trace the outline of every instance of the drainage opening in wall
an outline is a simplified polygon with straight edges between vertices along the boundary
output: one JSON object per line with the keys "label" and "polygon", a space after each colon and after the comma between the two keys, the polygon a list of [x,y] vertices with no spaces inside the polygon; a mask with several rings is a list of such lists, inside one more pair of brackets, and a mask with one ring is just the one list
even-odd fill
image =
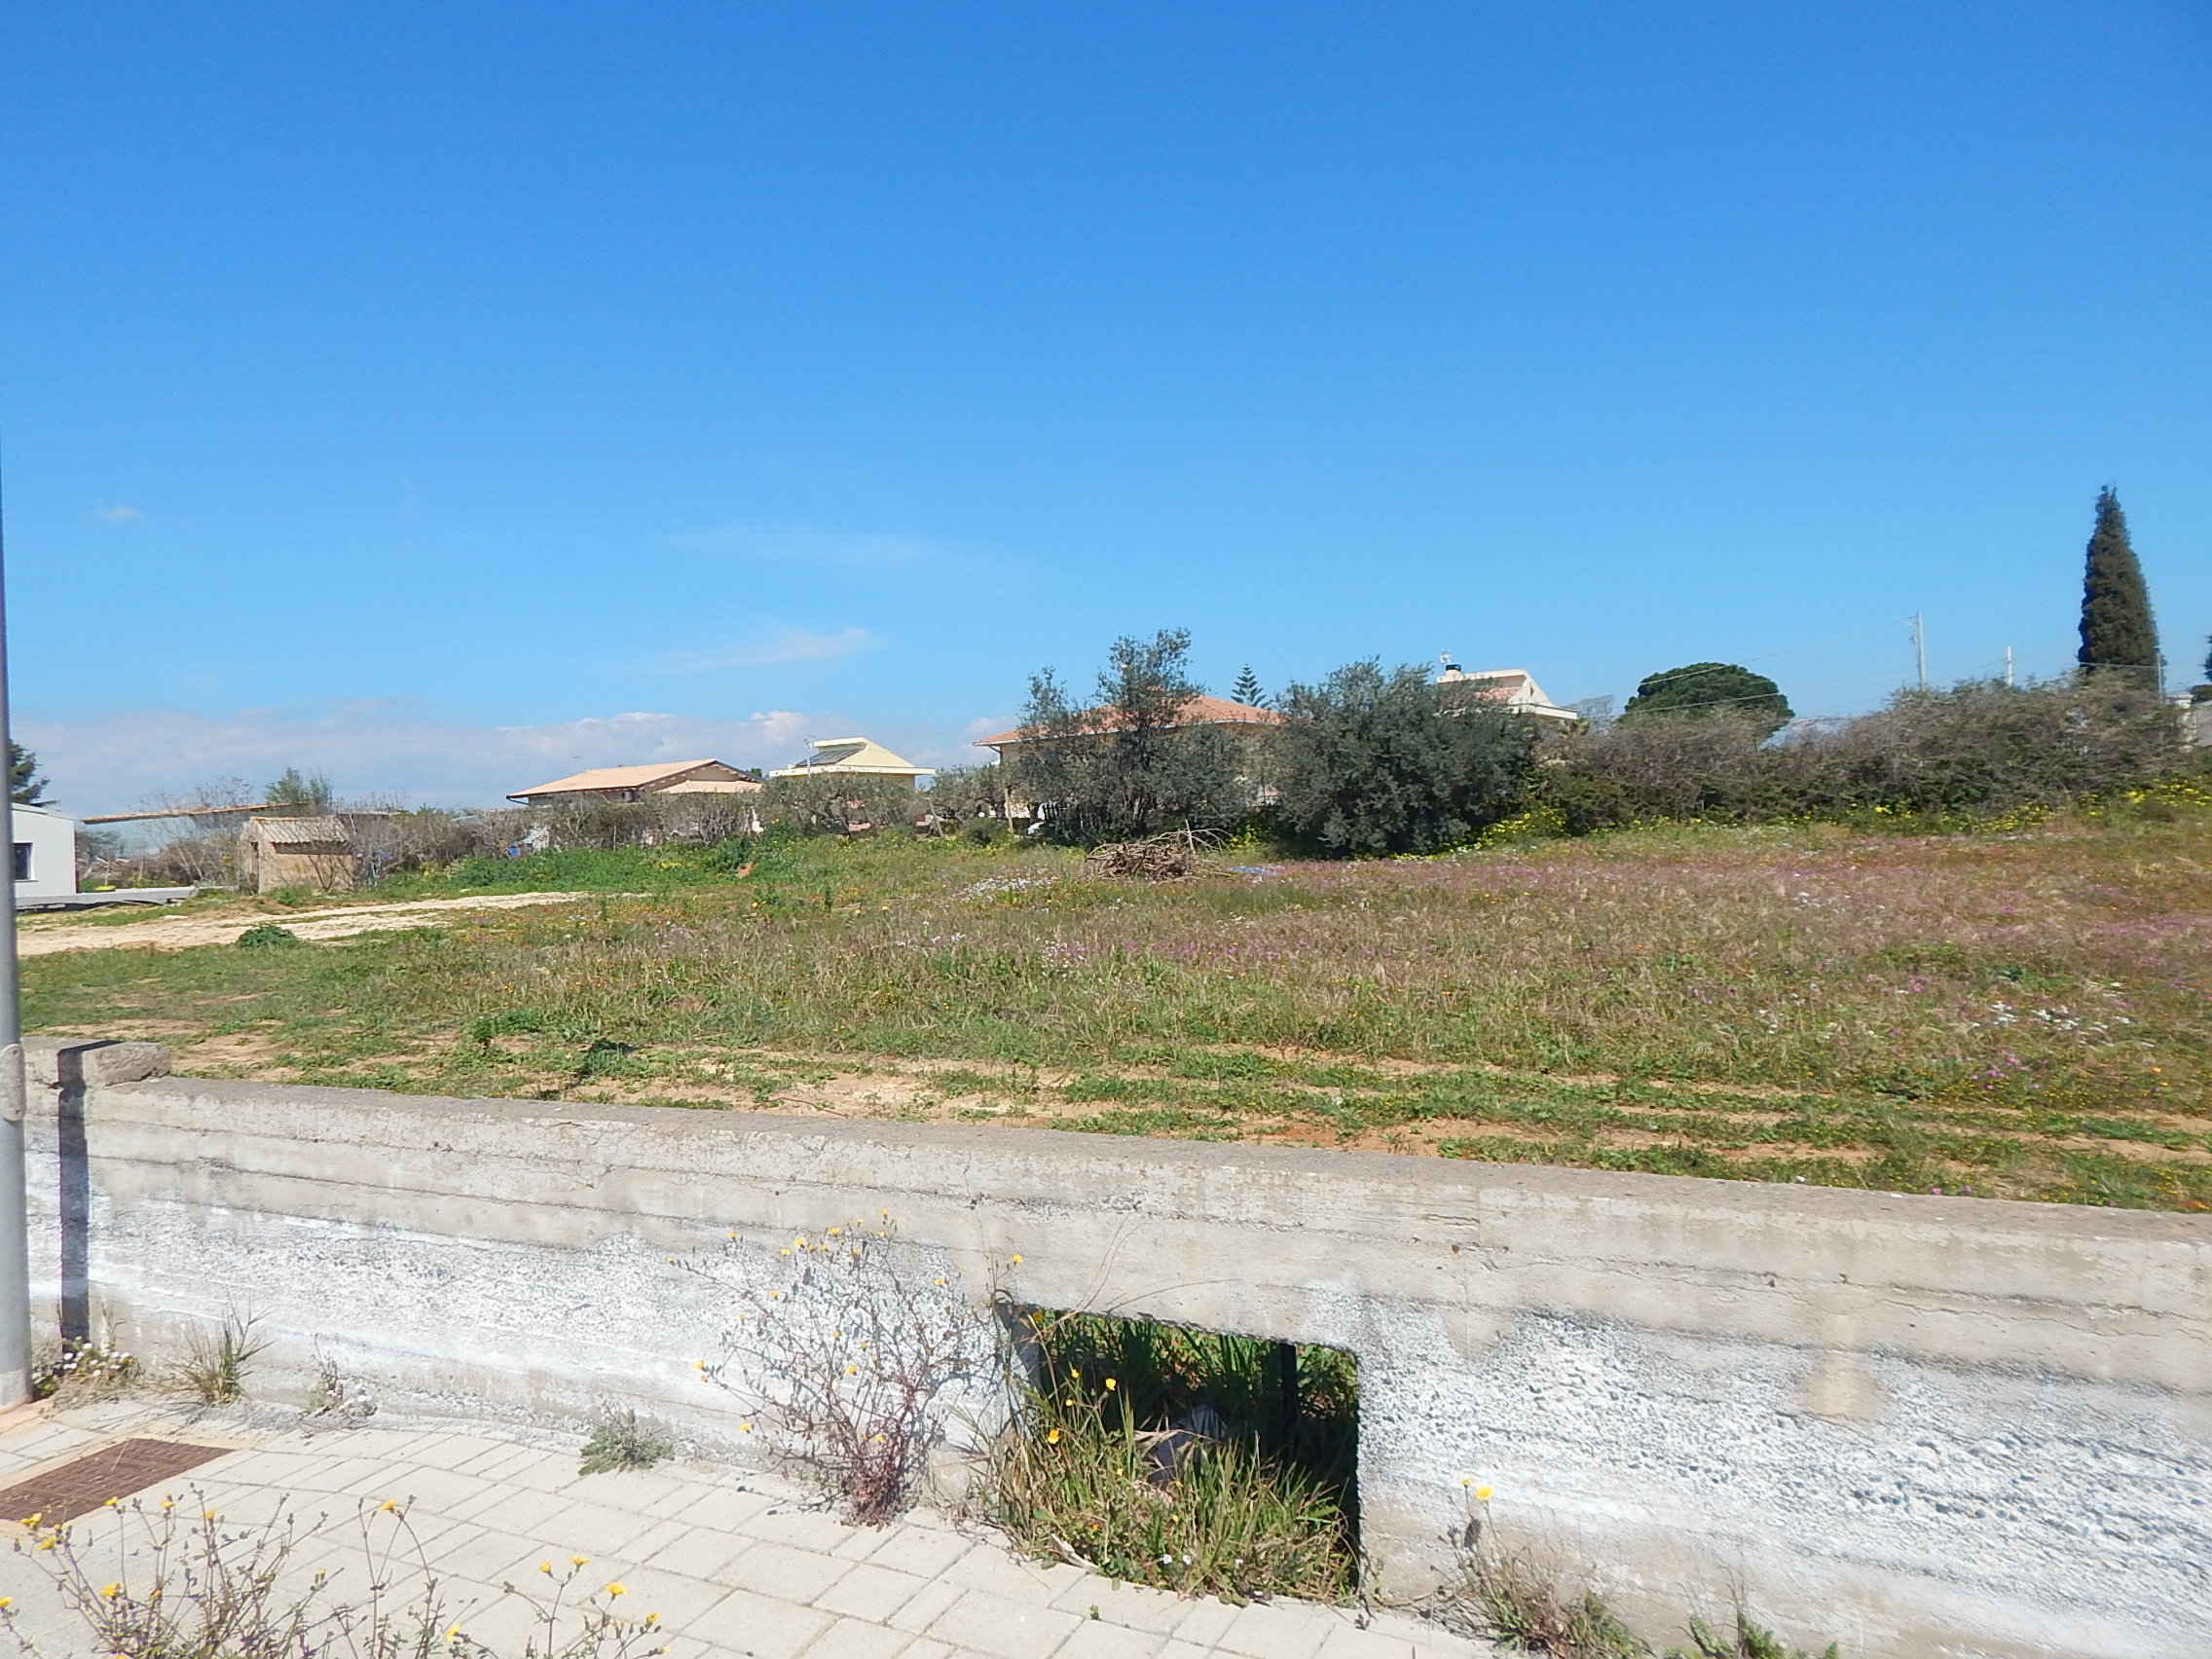
{"label": "drainage opening in wall", "polygon": [[1341,1601],[1357,1587],[1356,1458],[1358,1393],[1355,1362],[1348,1352],[1093,1314],[1023,1309],[1016,1316],[1016,1344],[1028,1378],[1014,1424],[997,1445],[983,1489],[990,1517],[1035,1555],[1079,1563],[1124,1580],[1237,1599],[1273,1594]]}

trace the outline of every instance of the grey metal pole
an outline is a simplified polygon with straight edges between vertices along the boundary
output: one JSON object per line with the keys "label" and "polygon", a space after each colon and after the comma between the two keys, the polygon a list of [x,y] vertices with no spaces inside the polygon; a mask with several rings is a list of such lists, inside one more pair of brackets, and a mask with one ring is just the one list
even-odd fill
{"label": "grey metal pole", "polygon": [[1922,613],[1916,612],[1912,619],[1912,628],[1916,661],[1916,669],[1918,689],[1925,691],[1927,687],[1924,620]]}
{"label": "grey metal pole", "polygon": [[[31,1339],[29,1309],[24,1135],[27,1093],[20,1027],[16,921],[16,862],[11,771],[8,789],[0,789],[0,847],[5,847],[7,867],[0,879],[0,1409],[22,1404],[31,1398]],[[10,738],[7,685],[4,546],[0,546],[0,743]]]}

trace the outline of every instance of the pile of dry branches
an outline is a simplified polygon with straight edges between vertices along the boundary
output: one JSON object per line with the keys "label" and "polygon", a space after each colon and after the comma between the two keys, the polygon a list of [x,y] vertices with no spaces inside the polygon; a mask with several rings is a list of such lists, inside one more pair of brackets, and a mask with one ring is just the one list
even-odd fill
{"label": "pile of dry branches", "polygon": [[1133,877],[1155,882],[1188,879],[1201,872],[1200,854],[1220,840],[1219,831],[1191,830],[1186,828],[1134,840],[1103,844],[1089,852],[1083,861],[1086,873]]}

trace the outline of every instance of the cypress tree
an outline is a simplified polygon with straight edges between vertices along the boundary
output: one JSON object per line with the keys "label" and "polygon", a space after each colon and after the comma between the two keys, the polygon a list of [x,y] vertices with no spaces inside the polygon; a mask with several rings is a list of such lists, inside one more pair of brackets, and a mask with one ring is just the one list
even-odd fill
{"label": "cypress tree", "polygon": [[2113,488],[2106,486],[2097,499],[2095,528],[2087,545],[2078,661],[2085,668],[2123,668],[2156,670],[2159,661],[2155,624],[2140,567],[2130,542],[2123,513]]}

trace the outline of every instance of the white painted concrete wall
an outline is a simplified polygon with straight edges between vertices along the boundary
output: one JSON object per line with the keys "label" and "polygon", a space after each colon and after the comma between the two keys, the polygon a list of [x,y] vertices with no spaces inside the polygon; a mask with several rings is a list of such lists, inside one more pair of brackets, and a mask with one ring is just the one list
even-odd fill
{"label": "white painted concrete wall", "polygon": [[770,1253],[792,1234],[888,1208],[918,1250],[1034,1306],[1088,1309],[1351,1349],[1360,1362],[1362,1523],[1390,1588],[1418,1588],[1443,1565],[1468,1512],[1465,1481],[1493,1487],[1495,1527],[1592,1566],[1610,1596],[1659,1629],[1739,1588],[1800,1643],[1839,1639],[1858,1659],[2201,1659],[2212,1650],[2212,1218],[1322,1152],[566,1103],[463,1100],[133,1076],[166,1063],[153,1047],[48,1048],[39,1064],[87,1081],[34,1121],[34,1250],[46,1295],[124,1343],[156,1351],[231,1308],[254,1310],[273,1339],[256,1388],[304,1393],[317,1348],[394,1404],[565,1419],[613,1400],[739,1449],[727,1401],[692,1373],[728,1310],[668,1261],[738,1236]]}
{"label": "white painted concrete wall", "polygon": [[10,812],[17,847],[27,848],[29,878],[16,881],[18,899],[43,898],[76,893],[77,889],[76,844],[77,823],[49,809],[18,804]]}

